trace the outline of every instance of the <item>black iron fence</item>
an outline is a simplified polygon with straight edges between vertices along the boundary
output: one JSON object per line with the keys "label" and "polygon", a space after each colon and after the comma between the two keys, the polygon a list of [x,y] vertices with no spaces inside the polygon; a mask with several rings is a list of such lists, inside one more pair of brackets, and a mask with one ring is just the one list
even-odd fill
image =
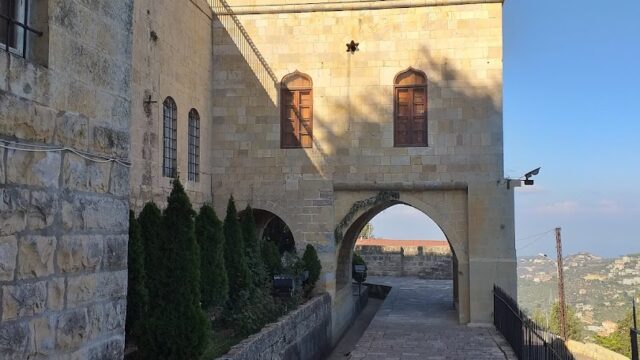
{"label": "black iron fence", "polygon": [[499,287],[494,286],[494,324],[497,329],[505,338],[510,345],[520,360],[574,360],[573,356],[570,352],[561,338],[543,329],[532,320],[520,309],[515,300]]}

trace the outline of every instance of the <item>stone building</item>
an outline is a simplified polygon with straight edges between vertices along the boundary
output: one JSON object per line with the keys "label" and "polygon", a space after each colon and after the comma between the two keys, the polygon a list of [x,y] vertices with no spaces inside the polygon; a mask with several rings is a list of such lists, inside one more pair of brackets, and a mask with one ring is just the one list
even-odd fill
{"label": "stone building", "polygon": [[117,359],[123,357],[127,273],[126,269],[128,232],[130,112],[131,106],[132,0],[106,1],[57,0],[52,1],[1,0],[0,6],[0,67],[0,359]]}
{"label": "stone building", "polygon": [[[180,176],[195,206],[210,200],[221,215],[228,197],[234,195],[240,208],[251,203],[262,230],[275,217],[287,223],[300,249],[310,242],[317,247],[324,268],[319,287],[332,295],[333,336],[337,338],[348,325],[354,308],[350,287],[350,259],[359,230],[380,211],[395,204],[408,204],[428,214],[443,230],[453,251],[460,323],[491,321],[491,287],[497,283],[515,295],[516,271],[514,241],[513,190],[503,176],[502,99],[502,0],[361,0],[348,2],[317,0],[311,2],[236,0],[229,4],[224,0],[60,0],[36,2],[35,8],[11,14],[28,18],[29,29],[0,34],[7,50],[0,50],[0,144],[0,242],[2,301],[0,332],[0,353],[11,359],[33,354],[117,358],[122,354],[126,266],[127,209],[139,209],[146,200],[165,201],[173,177]],[[15,10],[29,1],[0,0]],[[22,33],[27,41],[7,38]]]}

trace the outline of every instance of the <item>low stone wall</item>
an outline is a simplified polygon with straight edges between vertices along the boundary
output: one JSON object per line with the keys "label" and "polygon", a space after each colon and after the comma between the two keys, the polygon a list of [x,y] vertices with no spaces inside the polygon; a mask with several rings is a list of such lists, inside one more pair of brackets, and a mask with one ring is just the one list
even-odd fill
{"label": "low stone wall", "polygon": [[251,336],[232,348],[226,355],[222,356],[217,360],[261,360],[273,359],[290,360],[323,359],[328,353],[331,348],[331,298],[329,294],[325,293],[312,299],[292,312],[286,315],[277,322],[266,326],[262,331]]}
{"label": "low stone wall", "polygon": [[372,276],[415,276],[427,279],[452,279],[452,259],[451,252],[446,248],[423,248],[422,246],[412,247],[408,247],[357,245],[356,252],[367,262],[368,274]]}

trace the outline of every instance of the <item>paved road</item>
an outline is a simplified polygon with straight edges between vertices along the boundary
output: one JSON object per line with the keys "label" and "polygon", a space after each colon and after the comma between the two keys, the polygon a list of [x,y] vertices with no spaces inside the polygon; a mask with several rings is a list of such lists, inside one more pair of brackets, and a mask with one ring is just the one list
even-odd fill
{"label": "paved road", "polygon": [[382,360],[409,359],[415,360],[430,359],[515,359],[510,347],[493,327],[471,327],[459,325],[456,319],[457,315],[452,298],[452,281],[426,280],[411,278],[370,277],[367,282],[393,286],[392,290],[365,332],[350,355],[350,359]]}

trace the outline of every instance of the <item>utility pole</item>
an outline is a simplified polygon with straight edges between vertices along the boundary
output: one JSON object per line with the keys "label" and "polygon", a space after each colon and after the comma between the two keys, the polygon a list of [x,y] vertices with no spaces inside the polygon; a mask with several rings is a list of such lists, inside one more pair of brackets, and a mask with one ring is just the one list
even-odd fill
{"label": "utility pole", "polygon": [[563,262],[562,252],[561,235],[561,228],[557,227],[555,230],[556,239],[557,257],[558,288],[558,292],[560,311],[560,324],[561,336],[566,342],[567,338],[566,308],[564,289]]}

